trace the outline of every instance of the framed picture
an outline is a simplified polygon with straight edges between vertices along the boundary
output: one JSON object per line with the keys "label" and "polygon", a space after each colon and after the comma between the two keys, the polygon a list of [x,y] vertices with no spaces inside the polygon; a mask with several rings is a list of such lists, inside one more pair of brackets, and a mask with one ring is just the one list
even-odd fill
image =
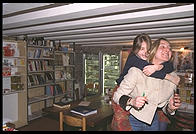
{"label": "framed picture", "polygon": [[175,50],[174,52],[173,50],[174,62],[174,69],[178,72],[186,72],[186,70],[194,70],[194,51],[192,50],[185,50],[181,51],[179,50]]}

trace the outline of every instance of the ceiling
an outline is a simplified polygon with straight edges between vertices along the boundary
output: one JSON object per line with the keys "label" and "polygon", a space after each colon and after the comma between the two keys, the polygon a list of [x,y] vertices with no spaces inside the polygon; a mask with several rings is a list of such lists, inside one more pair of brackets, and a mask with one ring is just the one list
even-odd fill
{"label": "ceiling", "polygon": [[22,38],[27,37],[44,37],[44,39],[55,40],[71,43],[74,41],[76,45],[87,46],[95,46],[118,45],[131,45],[135,36],[140,33],[148,33],[151,37],[154,40],[160,37],[166,37],[174,43],[174,48],[178,48],[185,44],[192,49],[194,48],[194,3],[3,3],[3,36]]}

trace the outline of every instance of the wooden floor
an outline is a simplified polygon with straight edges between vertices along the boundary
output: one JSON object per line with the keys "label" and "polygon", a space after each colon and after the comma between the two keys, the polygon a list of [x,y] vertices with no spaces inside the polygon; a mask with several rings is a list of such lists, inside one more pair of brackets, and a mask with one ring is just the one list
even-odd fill
{"label": "wooden floor", "polygon": [[29,122],[28,125],[17,129],[20,131],[59,131],[59,122],[56,120],[45,117],[41,117],[41,118],[36,119]]}
{"label": "wooden floor", "polygon": [[[22,131],[59,131],[59,123],[58,119],[55,118],[57,117],[46,116],[44,117],[43,117],[33,120],[28,123],[28,125],[22,127],[17,129],[17,130]],[[87,126],[87,131],[110,131],[110,127],[109,129],[110,124],[108,124],[107,130],[104,130],[102,129],[106,127],[104,126],[100,126],[102,125],[92,128],[88,128]],[[64,131],[80,131],[81,129],[79,128],[67,126],[64,123]]]}
{"label": "wooden floor", "polygon": [[[55,118],[50,116],[46,116],[44,117],[43,117],[30,121],[27,126],[22,127],[17,129],[17,130],[22,131],[59,131],[59,123],[58,119]],[[87,131],[111,131],[110,126],[109,128],[110,124],[108,124],[107,130],[102,130],[103,126],[99,126],[95,128],[87,128]],[[64,125],[64,131],[77,131],[80,129],[78,128],[68,127]],[[172,125],[169,125],[168,127],[168,131],[182,131],[182,130],[174,128]]]}

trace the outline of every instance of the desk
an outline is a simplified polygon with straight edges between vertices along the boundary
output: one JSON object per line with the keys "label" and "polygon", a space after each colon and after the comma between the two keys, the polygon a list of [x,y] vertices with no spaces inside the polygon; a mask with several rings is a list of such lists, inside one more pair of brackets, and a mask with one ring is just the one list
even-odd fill
{"label": "desk", "polygon": [[[83,99],[83,100],[88,101],[90,101],[90,107],[98,109],[96,114],[88,115],[90,116],[85,116],[86,120],[86,125],[92,127],[94,127],[101,123],[105,122],[108,118],[113,116],[113,114],[112,105],[110,105],[104,101],[104,97],[102,96],[95,96],[91,97],[87,97]],[[63,123],[63,118],[62,120],[64,114],[68,114],[72,116],[76,116],[80,118],[84,117],[83,116],[75,114],[70,112],[70,109],[65,109],[54,107],[49,107],[51,108],[47,108],[43,111],[51,113],[60,113],[58,114],[62,116],[59,116],[60,130],[61,132],[63,129],[62,125]],[[80,101],[76,101],[72,102],[70,108],[72,108],[78,105],[82,100],[78,100]]]}

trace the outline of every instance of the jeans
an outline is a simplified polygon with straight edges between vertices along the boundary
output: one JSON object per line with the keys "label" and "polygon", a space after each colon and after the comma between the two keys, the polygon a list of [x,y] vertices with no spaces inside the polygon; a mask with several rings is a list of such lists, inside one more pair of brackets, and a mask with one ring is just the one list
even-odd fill
{"label": "jeans", "polygon": [[160,131],[167,131],[167,129],[168,123],[166,122],[161,122],[160,120],[159,125]]}
{"label": "jeans", "polygon": [[135,118],[134,116],[130,115],[129,118],[130,123],[132,127],[133,131],[159,131],[159,123],[158,116],[157,112],[156,112],[151,125],[145,123]]}

